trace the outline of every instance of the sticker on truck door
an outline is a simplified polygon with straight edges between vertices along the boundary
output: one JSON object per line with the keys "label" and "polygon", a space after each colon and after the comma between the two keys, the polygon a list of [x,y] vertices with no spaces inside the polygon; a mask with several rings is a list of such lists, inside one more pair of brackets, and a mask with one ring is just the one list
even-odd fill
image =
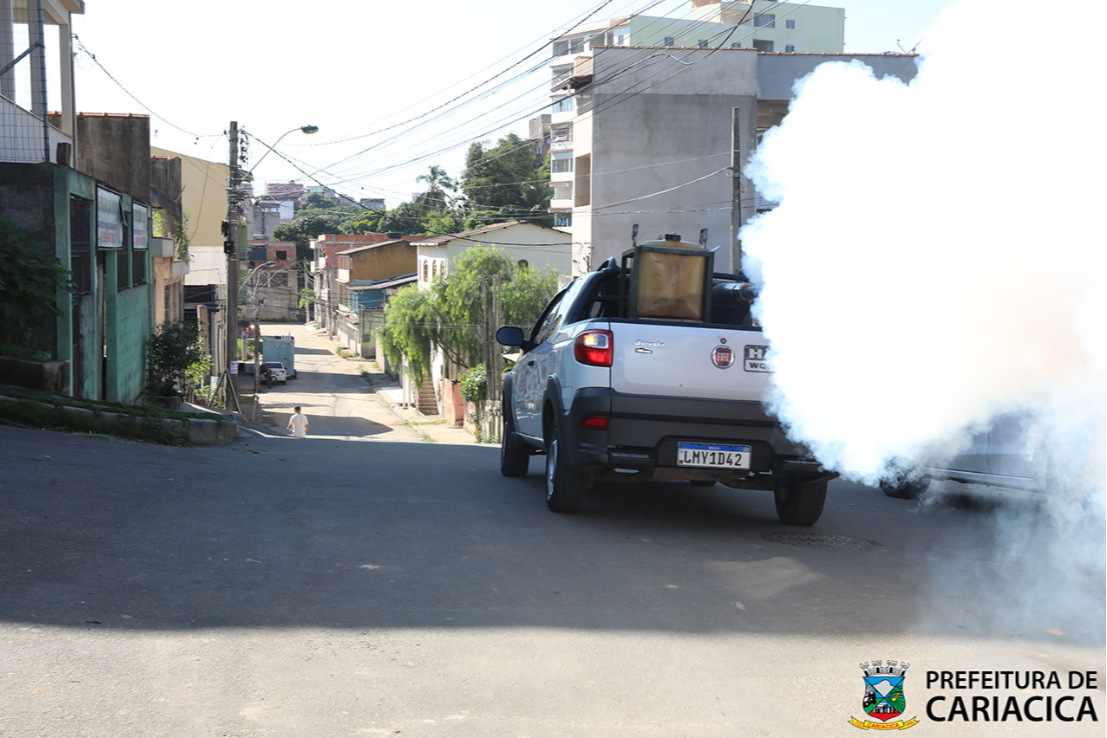
{"label": "sticker on truck door", "polygon": [[748,372],[771,372],[771,368],[767,360],[768,347],[760,345],[746,345],[744,348],[744,369]]}

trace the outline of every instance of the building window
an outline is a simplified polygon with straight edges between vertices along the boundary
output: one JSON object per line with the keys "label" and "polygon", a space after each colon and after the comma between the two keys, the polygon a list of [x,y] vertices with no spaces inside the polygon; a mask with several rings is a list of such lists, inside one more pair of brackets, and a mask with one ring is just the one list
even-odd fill
{"label": "building window", "polygon": [[426,259],[423,263],[423,281],[426,282],[430,280],[429,273],[429,263]]}
{"label": "building window", "polygon": [[555,113],[568,112],[572,112],[574,109],[574,97],[562,97],[554,102],[551,108],[551,112]]}
{"label": "building window", "polygon": [[762,13],[755,16],[754,21],[754,26],[758,27],[775,28],[775,14]]}
{"label": "building window", "polygon": [[117,291],[121,291],[130,287],[130,262],[132,261],[131,236],[131,231],[129,221],[128,214],[124,213],[121,218],[123,236],[122,247],[115,252],[116,256],[117,274]]}
{"label": "building window", "polygon": [[141,250],[136,248],[132,250],[132,268],[131,272],[132,278],[132,285],[138,285],[146,283],[146,262],[147,250]]}
{"label": "building window", "polygon": [[76,197],[70,197],[70,242],[72,276],[77,294],[88,294],[91,290],[91,201]]}
{"label": "building window", "polygon": [[572,223],[572,215],[555,215],[555,227],[571,227]]}
{"label": "building window", "polygon": [[664,39],[663,46],[670,47],[675,46],[675,37],[671,36],[666,36]]}
{"label": "building window", "polygon": [[789,19],[787,20],[786,21],[786,28],[789,29],[796,29],[795,20]]}
{"label": "building window", "polygon": [[756,50],[764,52],[774,52],[774,45],[772,40],[754,40],[753,46]]}
{"label": "building window", "polygon": [[432,278],[436,278],[438,273],[438,263],[439,262],[435,261],[432,266]]}
{"label": "building window", "polygon": [[568,155],[554,155],[550,160],[551,174],[573,173],[573,159],[571,154]]}
{"label": "building window", "polygon": [[516,265],[522,268],[528,268],[529,266],[529,262],[525,259],[519,259]]}
{"label": "building window", "polygon": [[730,48],[742,48],[742,46],[741,42],[735,42],[730,45]]}
{"label": "building window", "polygon": [[793,53],[795,50],[795,46],[793,45],[786,45],[785,50],[788,53]]}
{"label": "building window", "polygon": [[288,275],[284,273],[273,275],[272,284],[275,286],[287,287],[288,283]]}
{"label": "building window", "polygon": [[700,48],[704,48],[708,46],[708,40],[704,39],[699,39],[698,42],[698,47]]}
{"label": "building window", "polygon": [[288,256],[286,250],[277,250],[276,253],[276,260],[280,261],[287,260]]}
{"label": "building window", "polygon": [[132,209],[133,216],[132,227],[132,267],[131,271],[132,285],[144,284],[146,280],[146,262],[149,244],[148,239],[149,210],[145,205],[133,204]]}

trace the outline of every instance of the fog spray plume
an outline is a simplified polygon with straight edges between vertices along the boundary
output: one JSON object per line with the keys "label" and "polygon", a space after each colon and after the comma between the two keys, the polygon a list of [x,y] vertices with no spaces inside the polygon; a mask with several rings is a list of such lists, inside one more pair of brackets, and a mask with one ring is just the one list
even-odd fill
{"label": "fog spray plume", "polygon": [[761,193],[780,204],[743,229],[744,267],[763,283],[758,311],[773,350],[776,409],[795,437],[806,442],[823,464],[855,479],[874,483],[895,460],[955,453],[971,432],[987,428],[996,414],[1019,410],[1035,417],[1027,446],[1053,451],[1051,469],[1067,477],[1069,496],[1054,493],[1056,515],[1091,514],[1093,533],[1082,549],[1090,566],[1103,570],[1104,409],[1105,363],[1105,239],[1102,212],[1107,205],[1105,140],[1096,34],[1106,14],[1098,2],[1067,4],[1064,48],[1029,44],[1042,34],[1040,3],[970,0],[947,8],[925,39],[915,80],[878,79],[860,62],[824,64],[797,85],[789,113],[780,126],[767,132],[747,172]]}

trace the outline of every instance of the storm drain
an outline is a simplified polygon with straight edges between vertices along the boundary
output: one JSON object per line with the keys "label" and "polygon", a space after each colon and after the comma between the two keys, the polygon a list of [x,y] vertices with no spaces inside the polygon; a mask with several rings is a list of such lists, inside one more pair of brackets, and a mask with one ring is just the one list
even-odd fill
{"label": "storm drain", "polygon": [[842,536],[797,532],[777,532],[762,534],[764,539],[771,542],[794,546],[806,546],[844,550],[862,550],[874,547],[878,544],[869,541]]}

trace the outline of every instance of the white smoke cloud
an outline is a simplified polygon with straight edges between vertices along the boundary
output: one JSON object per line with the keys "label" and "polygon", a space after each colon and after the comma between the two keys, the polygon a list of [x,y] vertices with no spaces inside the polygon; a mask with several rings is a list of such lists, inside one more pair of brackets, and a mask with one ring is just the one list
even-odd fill
{"label": "white smoke cloud", "polygon": [[762,279],[761,318],[774,348],[780,412],[826,463],[872,481],[888,461],[985,426],[996,413],[1067,393],[1084,393],[1104,384],[1104,236],[1100,223],[1107,192],[1103,185],[1104,141],[1091,33],[1070,31],[1075,26],[1095,27],[1103,12],[1090,4],[1071,3],[1064,48],[1044,48],[1027,42],[1040,33],[1040,4],[978,0],[949,9],[926,38],[930,48],[910,85],[889,77],[879,81],[859,62],[825,64],[797,85],[795,101],[782,125],[767,134],[748,172],[762,192],[782,204],[743,230],[747,267]]}
{"label": "white smoke cloud", "polygon": [[[946,10],[927,37],[914,81],[878,80],[861,62],[826,64],[797,84],[789,115],[764,140],[747,171],[760,191],[781,204],[743,229],[744,267],[763,285],[757,309],[773,349],[777,410],[795,437],[807,443],[824,465],[872,484],[897,460],[953,453],[1001,412],[1020,411],[1033,419],[1025,442],[1052,480],[1046,506],[1053,537],[1040,536],[1041,514],[997,516],[997,539],[1011,541],[1008,560],[1032,561],[1037,575],[1000,588],[995,581],[970,591],[997,591],[1039,625],[1063,601],[1097,621],[1089,632],[1103,632],[1105,433],[1107,246],[1102,217],[1107,205],[1104,105],[1095,34],[1106,26],[1102,4],[1070,2],[1051,27],[1038,3],[968,0]],[[1039,541],[1032,554],[1017,547],[1019,539]]]}

